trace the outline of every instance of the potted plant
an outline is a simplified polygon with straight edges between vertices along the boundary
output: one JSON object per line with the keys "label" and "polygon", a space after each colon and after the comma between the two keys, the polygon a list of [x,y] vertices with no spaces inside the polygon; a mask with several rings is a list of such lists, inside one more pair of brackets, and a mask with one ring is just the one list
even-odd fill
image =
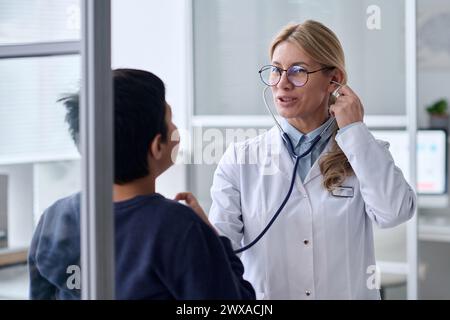
{"label": "potted plant", "polygon": [[430,127],[433,128],[443,129],[448,130],[449,126],[449,116],[447,112],[448,107],[448,103],[446,99],[440,99],[427,107],[426,109],[430,116]]}

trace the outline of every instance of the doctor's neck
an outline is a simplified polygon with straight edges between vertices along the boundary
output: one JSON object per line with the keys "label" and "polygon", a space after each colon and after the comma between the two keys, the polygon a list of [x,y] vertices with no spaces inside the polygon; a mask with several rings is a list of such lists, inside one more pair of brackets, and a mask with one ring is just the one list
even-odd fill
{"label": "doctor's neck", "polygon": [[303,134],[307,134],[312,131],[319,127],[326,122],[329,118],[328,110],[326,107],[323,112],[318,111],[310,116],[306,116],[290,118],[286,119],[288,123],[294,127]]}

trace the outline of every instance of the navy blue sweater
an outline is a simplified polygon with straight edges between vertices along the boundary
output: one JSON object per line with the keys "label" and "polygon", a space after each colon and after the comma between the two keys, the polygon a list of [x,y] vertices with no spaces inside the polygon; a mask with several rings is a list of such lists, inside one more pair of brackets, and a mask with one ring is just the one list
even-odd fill
{"label": "navy blue sweater", "polygon": [[[114,204],[115,222],[116,299],[256,299],[252,285],[243,279],[243,265],[233,251],[229,240],[224,237],[218,237],[189,207],[167,199],[158,193],[147,196],[139,196],[132,199]],[[80,194],[60,200],[45,211],[35,231],[29,253],[30,287],[30,299],[80,299],[80,290],[74,287],[73,266],[79,266],[80,252],[79,219]]]}

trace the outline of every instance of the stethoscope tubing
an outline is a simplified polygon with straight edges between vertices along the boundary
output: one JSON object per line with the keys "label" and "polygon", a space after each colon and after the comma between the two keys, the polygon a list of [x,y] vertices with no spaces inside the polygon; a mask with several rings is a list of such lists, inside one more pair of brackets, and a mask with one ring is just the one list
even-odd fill
{"label": "stethoscope tubing", "polygon": [[[309,154],[321,139],[323,134],[325,133],[330,126],[336,123],[336,121],[331,121],[325,129],[315,138],[313,140],[310,147],[304,152],[300,155],[296,155],[292,142],[286,132],[282,128],[269,106],[266,99],[266,92],[269,88],[268,86],[263,89],[263,100],[267,110],[268,110],[281,133],[283,139],[286,143],[289,150],[290,155],[295,159],[295,162],[290,185],[288,192],[285,197],[282,203],[267,225],[266,226],[255,239],[248,244],[233,251],[237,254],[247,250],[254,246],[265,234],[269,229],[275,221],[281,212],[284,208],[292,193],[295,182],[295,180],[300,159],[301,159]],[[332,82],[340,86],[333,92],[334,97],[338,97],[338,90],[343,85],[333,81]]]}
{"label": "stethoscope tubing", "polygon": [[301,159],[310,153],[315,146],[320,140],[322,136],[318,135],[313,141],[310,147],[303,153],[299,156],[295,156],[295,162],[290,185],[288,192],[279,208],[273,216],[270,221],[257,237],[253,241],[246,245],[234,251],[236,254],[245,251],[249,249],[253,246],[262,238],[272,225],[275,221],[281,212],[284,208],[292,193],[295,182],[295,179],[297,175],[297,170],[299,163],[300,159]]}

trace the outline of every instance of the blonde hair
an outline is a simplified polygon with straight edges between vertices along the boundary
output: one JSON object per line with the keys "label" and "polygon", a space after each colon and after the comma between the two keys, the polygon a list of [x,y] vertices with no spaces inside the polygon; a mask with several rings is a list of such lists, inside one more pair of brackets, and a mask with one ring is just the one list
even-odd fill
{"label": "blonde hair", "polygon": [[[339,70],[343,76],[342,84],[346,84],[347,80],[347,74],[345,70],[345,56],[341,45],[337,37],[334,32],[319,22],[311,20],[308,20],[301,24],[290,24],[283,28],[273,41],[270,48],[269,54],[271,59],[277,46],[281,43],[287,41],[297,45],[309,55],[314,60],[321,65],[332,67]],[[352,175],[353,171],[347,158],[334,139],[337,131],[337,128],[332,137],[332,146],[329,152],[322,157],[319,164],[321,172],[323,176],[323,184],[326,189],[330,191],[334,188],[342,184],[346,177]],[[335,103],[335,98],[330,94],[329,105]]]}

